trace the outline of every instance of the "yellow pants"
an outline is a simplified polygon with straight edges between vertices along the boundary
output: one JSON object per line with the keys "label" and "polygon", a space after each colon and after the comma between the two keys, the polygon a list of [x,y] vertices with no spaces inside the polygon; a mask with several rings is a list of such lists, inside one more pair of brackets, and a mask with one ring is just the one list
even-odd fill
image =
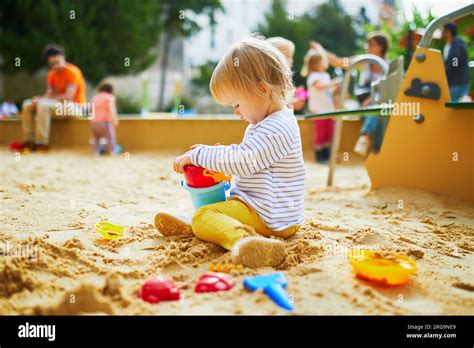
{"label": "yellow pants", "polygon": [[233,245],[239,240],[247,236],[254,235],[255,232],[266,237],[273,236],[287,238],[291,236],[297,231],[300,226],[293,226],[281,231],[275,231],[268,229],[257,213],[245,203],[237,199],[231,199],[227,201],[211,204],[202,207],[195,212],[192,219],[192,228],[195,235],[202,240],[214,243],[230,251]]}

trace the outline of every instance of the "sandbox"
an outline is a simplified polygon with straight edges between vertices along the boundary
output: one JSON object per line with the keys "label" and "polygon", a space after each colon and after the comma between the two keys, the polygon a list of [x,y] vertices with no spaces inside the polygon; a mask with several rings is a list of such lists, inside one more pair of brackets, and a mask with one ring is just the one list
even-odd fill
{"label": "sandbox", "polygon": [[[154,214],[163,209],[191,215],[194,210],[188,193],[179,186],[180,176],[172,171],[171,162],[176,152],[129,153],[114,157],[95,157],[85,150],[54,150],[46,154],[17,155],[2,149],[0,156],[2,164],[0,244],[1,248],[0,269],[3,279],[0,285],[0,314],[248,314],[287,314],[260,292],[250,293],[243,288],[242,279],[246,276],[279,271],[285,272],[288,282],[288,292],[294,302],[295,313],[303,315],[318,314],[471,314],[474,310],[474,229],[474,206],[463,201],[414,189],[389,187],[370,192],[370,181],[363,165],[341,165],[336,173],[336,187],[326,188],[324,184],[328,168],[308,161],[306,167],[307,172],[305,209],[306,221],[296,235],[286,241],[288,256],[278,268],[230,270],[236,281],[236,286],[228,292],[198,294],[194,292],[194,285],[200,275],[209,270],[210,264],[226,264],[230,261],[229,253],[219,247],[192,237],[163,237],[153,226]],[[347,259],[347,250],[362,247],[396,251],[409,256],[416,262],[418,270],[407,285],[396,287],[375,285],[355,277]],[[137,297],[141,284],[154,275],[169,276],[182,290],[181,301],[148,304]],[[105,243],[94,229],[95,223],[106,220],[125,226],[125,237]]]}

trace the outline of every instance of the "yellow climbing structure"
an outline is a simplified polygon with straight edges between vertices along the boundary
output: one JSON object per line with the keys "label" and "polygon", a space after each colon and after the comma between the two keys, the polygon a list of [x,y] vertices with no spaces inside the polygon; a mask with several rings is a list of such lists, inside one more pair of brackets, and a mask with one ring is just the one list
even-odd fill
{"label": "yellow climbing structure", "polygon": [[[474,109],[457,109],[444,105],[451,100],[441,53],[436,49],[418,47],[408,69],[395,103],[400,114],[392,114],[387,127],[381,151],[377,155],[371,154],[366,162],[366,167],[372,183],[372,190],[385,186],[401,186],[418,188],[452,196],[474,202]],[[441,92],[438,100],[425,97],[430,88],[419,96],[408,95],[404,92],[410,88],[414,79],[420,79],[422,84],[437,85]],[[418,107],[421,115],[415,119],[412,111]]]}

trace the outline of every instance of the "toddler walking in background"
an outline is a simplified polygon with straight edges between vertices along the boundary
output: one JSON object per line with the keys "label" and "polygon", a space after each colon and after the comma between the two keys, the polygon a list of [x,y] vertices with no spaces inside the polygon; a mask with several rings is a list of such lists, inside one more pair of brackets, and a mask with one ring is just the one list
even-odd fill
{"label": "toddler walking in background", "polygon": [[173,214],[158,213],[155,218],[155,226],[164,235],[193,234],[202,240],[211,242],[231,251],[232,262],[252,267],[275,266],[281,263],[286,255],[285,244],[280,240],[265,237],[288,238],[296,232],[304,220],[303,213],[305,172],[302,152],[300,131],[292,110],[285,105],[286,97],[293,93],[291,69],[282,54],[269,43],[259,37],[250,37],[234,45],[220,61],[211,78],[210,89],[213,96],[219,103],[232,106],[236,115],[249,123],[242,142],[238,144],[211,146],[199,145],[174,160],[174,171],[183,173],[183,166],[191,164],[236,176],[236,183],[230,194],[229,200],[204,206],[196,211],[191,221]]}
{"label": "toddler walking in background", "polygon": [[[308,100],[308,106],[310,113],[315,114],[334,111],[334,104],[332,91],[338,84],[337,80],[331,81],[330,75],[326,71],[328,66],[327,59],[324,55],[323,50],[312,48],[307,53],[304,59],[304,64],[301,70],[301,75],[307,78]],[[314,144],[316,159],[317,163],[328,163],[330,155],[330,149],[334,128],[334,119],[327,118],[314,121],[315,127],[315,135]]]}
{"label": "toddler walking in background", "polygon": [[115,128],[119,122],[117,117],[115,97],[113,93],[113,86],[109,83],[103,83],[99,85],[98,93],[94,97],[92,101],[93,109],[90,119],[91,130],[93,139],[93,149],[96,154],[100,154],[100,139],[103,138],[107,139],[108,150],[111,155],[115,154],[116,140]]}

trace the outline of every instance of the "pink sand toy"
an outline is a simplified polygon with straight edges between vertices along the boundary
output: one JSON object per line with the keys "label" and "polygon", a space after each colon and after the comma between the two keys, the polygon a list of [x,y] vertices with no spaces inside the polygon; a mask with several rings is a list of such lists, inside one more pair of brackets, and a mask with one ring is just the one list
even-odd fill
{"label": "pink sand toy", "polygon": [[211,272],[207,272],[201,276],[195,287],[195,292],[198,293],[214,292],[223,291],[228,291],[233,287],[235,283],[233,278],[229,274]]}

